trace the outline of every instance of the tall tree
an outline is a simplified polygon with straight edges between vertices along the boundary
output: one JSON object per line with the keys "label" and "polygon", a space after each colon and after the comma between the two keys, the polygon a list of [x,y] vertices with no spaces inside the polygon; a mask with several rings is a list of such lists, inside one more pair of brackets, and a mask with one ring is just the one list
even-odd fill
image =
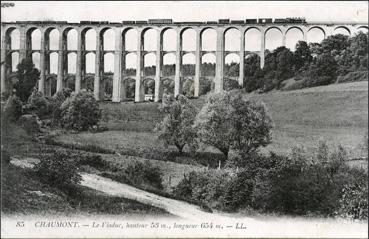
{"label": "tall tree", "polygon": [[35,68],[32,59],[27,58],[20,61],[22,62],[17,65],[17,71],[16,73],[17,81],[14,86],[16,90],[16,94],[20,99],[23,102],[27,102],[28,99],[31,94],[33,89],[36,85],[38,80],[39,80],[40,74],[39,70]]}
{"label": "tall tree", "polygon": [[298,44],[297,42],[295,50],[294,55],[294,60],[295,70],[297,71],[301,69],[304,65],[311,62],[312,58],[309,46],[308,45],[305,41],[298,41]]}

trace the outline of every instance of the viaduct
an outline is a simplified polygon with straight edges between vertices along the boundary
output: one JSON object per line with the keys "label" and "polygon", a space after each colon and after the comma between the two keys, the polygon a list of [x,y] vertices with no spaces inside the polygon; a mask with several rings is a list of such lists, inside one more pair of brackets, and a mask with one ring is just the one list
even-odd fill
{"label": "viaduct", "polygon": [[[154,101],[158,101],[160,97],[162,73],[163,57],[167,52],[163,50],[163,33],[170,28],[175,30],[177,39],[176,50],[172,52],[175,56],[174,95],[178,95],[181,91],[181,81],[183,77],[181,73],[182,56],[187,53],[193,53],[195,57],[194,97],[199,96],[199,85],[201,74],[201,56],[207,53],[213,53],[216,57],[216,66],[214,82],[215,86],[214,91],[219,92],[223,90],[224,68],[225,55],[232,53],[238,54],[240,58],[238,83],[243,85],[244,71],[244,59],[247,54],[256,54],[260,56],[260,66],[264,67],[265,41],[266,33],[273,28],[280,31],[282,35],[282,45],[285,45],[287,32],[292,29],[297,29],[302,32],[304,41],[306,41],[308,32],[313,29],[320,29],[326,37],[333,34],[336,29],[344,29],[352,36],[358,29],[368,29],[368,22],[314,22],[292,23],[256,23],[250,24],[244,23],[195,22],[150,23],[143,21],[115,23],[107,22],[82,22],[78,23],[58,22],[34,22],[26,21],[22,22],[1,22],[1,92],[6,91],[7,77],[11,72],[11,55],[14,51],[19,53],[19,61],[32,56],[34,52],[40,52],[40,79],[38,83],[38,90],[45,93],[45,81],[50,73],[49,66],[49,55],[55,51],[58,55],[57,91],[63,90],[67,65],[67,54],[73,52],[77,54],[76,61],[75,92],[81,91],[81,80],[86,77],[85,68],[86,53],[95,52],[94,96],[97,100],[101,100],[101,81],[104,64],[104,53],[114,53],[114,68],[112,102],[120,102],[125,96],[125,55],[134,52],[137,58],[135,82],[135,102],[144,101],[144,91],[143,82],[145,78],[143,61],[145,54],[152,53],[156,54],[156,69],[154,79],[155,84]],[[261,33],[260,51],[254,52],[245,52],[245,33],[251,29],[257,29]],[[225,51],[225,33],[230,29],[236,29],[240,31],[240,51]],[[202,33],[209,28],[216,30],[216,51],[203,51],[201,45]],[[182,34],[187,29],[192,29],[196,31],[196,50],[190,52],[182,50]],[[143,45],[143,35],[149,29],[154,29],[157,33],[157,45],[155,51],[145,51]],[[124,34],[131,29],[138,30],[137,51],[129,51],[125,50]],[[115,34],[115,48],[112,52],[104,50],[103,37],[104,32],[111,28]],[[78,49],[73,51],[67,50],[67,34],[72,29],[76,29],[78,36]],[[96,50],[85,50],[85,34],[90,29],[94,29],[96,33]],[[33,50],[31,46],[31,33],[37,29],[41,30],[41,50]],[[50,50],[49,33],[56,28],[59,32],[59,50]],[[11,40],[10,33],[16,29],[20,32],[20,49],[11,49]]]}

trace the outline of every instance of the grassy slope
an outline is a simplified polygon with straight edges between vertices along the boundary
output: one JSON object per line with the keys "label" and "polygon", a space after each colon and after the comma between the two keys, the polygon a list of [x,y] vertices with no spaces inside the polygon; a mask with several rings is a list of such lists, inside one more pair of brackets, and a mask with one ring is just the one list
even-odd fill
{"label": "grassy slope", "polygon": [[[351,150],[351,157],[366,155],[359,147],[367,133],[368,103],[368,87],[367,82],[350,83],[326,86],[286,92],[274,92],[266,94],[250,94],[251,97],[263,100],[267,106],[275,123],[275,127],[273,131],[273,142],[264,150],[271,150],[286,153],[294,145],[303,145],[309,149],[316,146],[318,140],[323,137],[331,147],[341,144]],[[78,134],[72,134],[60,135],[56,140],[68,143],[92,144],[116,150],[120,152],[128,149],[135,151],[149,151],[155,149],[164,151],[177,149],[173,148],[166,149],[158,140],[155,133],[151,132],[157,122],[163,117],[157,109],[158,103],[144,103],[140,104],[130,103],[121,104],[103,104],[105,119],[110,118],[105,123],[109,128],[114,130],[98,133],[85,132]],[[175,184],[182,178],[184,173],[194,170],[201,170],[201,167],[151,160],[152,163],[160,167],[164,173],[164,183],[167,188]],[[136,160],[140,161],[145,159],[138,157],[105,155],[104,157],[119,168],[124,168],[127,162]],[[204,102],[204,97],[193,101],[200,108]],[[171,177],[171,183],[168,182]]]}
{"label": "grassy slope", "polygon": [[[44,182],[31,170],[22,169],[14,166],[5,167],[2,164],[1,180],[2,202],[1,212],[7,214],[19,214],[68,215],[85,215],[108,214],[118,214],[123,217],[143,215],[169,215],[164,210],[139,203],[132,200],[116,197],[111,197],[94,190],[89,189],[78,185],[78,190],[75,190],[73,194],[67,194],[61,190],[50,186]],[[22,157],[37,157],[41,147],[44,151],[54,146],[41,144],[35,140],[20,127],[16,125],[10,124],[2,127],[1,136],[2,149],[4,149],[12,156],[16,155]]]}
{"label": "grassy slope", "polygon": [[275,123],[275,128],[273,134],[273,142],[268,148],[281,152],[286,152],[290,145],[303,144],[308,148],[314,146],[319,138],[324,138],[329,144],[333,145],[341,144],[350,149],[355,157],[362,153],[358,146],[363,143],[365,134],[367,136],[368,118],[368,82],[356,82],[354,83],[338,84],[334,85],[310,88],[309,89],[283,92],[274,92],[269,94],[259,95],[254,95],[253,97],[263,100],[267,106]]}
{"label": "grassy slope", "polygon": [[[362,153],[358,146],[363,143],[364,137],[367,133],[368,115],[368,82],[355,82],[353,83],[337,84],[292,91],[278,92],[273,92],[266,94],[250,94],[250,97],[260,99],[266,104],[275,124],[273,132],[273,143],[267,148],[279,152],[287,152],[292,145],[304,144],[307,148],[313,147],[320,138],[324,138],[331,146],[341,144],[350,149],[355,157]],[[150,132],[155,126],[156,122],[160,121],[163,115],[157,110],[159,103],[144,103],[140,104],[128,103],[121,104],[106,104],[102,106],[105,117],[104,125],[108,126],[110,130],[119,130],[134,131],[122,134],[114,132],[111,134],[119,136],[110,136],[111,132],[106,132],[107,137],[116,141],[106,143],[98,139],[96,143],[100,143],[114,147],[131,147],[130,143],[136,147],[146,147],[146,145],[158,145],[154,134]],[[204,97],[193,101],[200,108],[204,102]],[[93,136],[82,135],[92,141]]]}

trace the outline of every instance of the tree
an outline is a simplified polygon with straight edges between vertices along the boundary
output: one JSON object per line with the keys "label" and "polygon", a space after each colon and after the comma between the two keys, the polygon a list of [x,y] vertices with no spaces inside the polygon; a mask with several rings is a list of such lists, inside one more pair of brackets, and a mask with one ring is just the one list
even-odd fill
{"label": "tree", "polygon": [[175,101],[171,104],[167,110],[167,113],[162,122],[157,125],[155,130],[159,133],[159,139],[163,141],[167,145],[175,145],[178,149],[180,154],[182,154],[184,146],[187,145],[194,148],[196,147],[195,141],[196,135],[196,131],[192,126],[194,122],[197,112],[197,108],[184,96],[180,94]]}
{"label": "tree", "polygon": [[308,73],[309,78],[310,76],[310,81],[309,85],[313,86],[326,85],[335,82],[337,75],[338,64],[337,63],[333,56],[329,53],[323,53],[323,54],[319,56],[315,62],[311,65],[309,70]]}
{"label": "tree", "polygon": [[196,118],[195,125],[200,142],[206,145],[210,145],[218,149],[227,157],[230,150],[232,149],[246,154],[250,154],[254,152],[261,146],[266,146],[271,140],[271,135],[272,121],[263,103],[249,100],[244,98],[240,92],[233,91],[215,94],[211,94]]}
{"label": "tree", "polygon": [[309,46],[308,45],[305,41],[298,41],[298,44],[297,42],[295,50],[294,55],[294,60],[295,70],[297,71],[303,67],[306,64],[311,62],[312,58]]}
{"label": "tree", "polygon": [[341,52],[349,47],[349,37],[345,35],[341,34],[335,34],[337,35],[332,35],[323,40],[321,44],[322,46],[323,52],[328,53],[332,53],[334,56],[341,53]]}
{"label": "tree", "polygon": [[35,87],[38,80],[39,80],[40,72],[35,68],[32,59],[25,58],[17,66],[17,70],[16,75],[17,81],[14,86],[16,90],[16,94],[20,99],[23,102],[27,102],[28,99],[32,92],[34,87]]}
{"label": "tree", "polygon": [[95,99],[92,93],[83,91],[76,94],[72,94],[69,98],[65,100],[61,106],[61,122],[62,126],[66,128],[80,131],[88,129],[93,126],[97,126],[98,123],[101,118],[101,111],[98,103]]}

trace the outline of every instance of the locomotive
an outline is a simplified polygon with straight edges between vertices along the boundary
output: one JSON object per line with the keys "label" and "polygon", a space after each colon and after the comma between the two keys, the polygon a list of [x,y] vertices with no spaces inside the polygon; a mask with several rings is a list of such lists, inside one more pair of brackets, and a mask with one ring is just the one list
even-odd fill
{"label": "locomotive", "polygon": [[292,18],[278,18],[274,20],[274,23],[306,23],[306,19],[304,18],[294,17]]}

